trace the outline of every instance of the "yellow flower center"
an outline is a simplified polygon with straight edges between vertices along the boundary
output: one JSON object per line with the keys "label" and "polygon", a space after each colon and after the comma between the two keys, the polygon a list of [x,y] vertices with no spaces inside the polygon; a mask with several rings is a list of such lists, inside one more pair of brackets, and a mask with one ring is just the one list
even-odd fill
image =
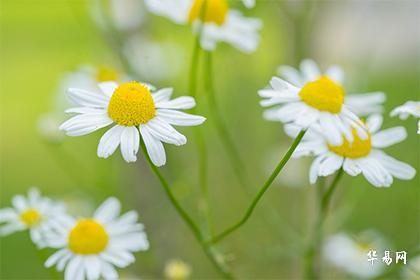
{"label": "yellow flower center", "polygon": [[363,140],[359,137],[357,132],[354,128],[352,131],[353,136],[354,140],[351,144],[347,139],[343,137],[343,144],[339,146],[333,146],[328,144],[328,146],[329,150],[341,156],[349,158],[354,158],[352,159],[368,156],[371,150],[371,135],[369,134],[367,139]]}
{"label": "yellow flower center", "polygon": [[151,94],[147,86],[137,82],[129,82],[120,84],[114,92],[108,106],[108,116],[118,124],[125,126],[135,126],[146,123],[156,115],[156,108]]}
{"label": "yellow flower center", "polygon": [[118,80],[119,75],[117,70],[113,68],[105,66],[101,66],[97,68],[96,79],[97,82],[116,81]]}
{"label": "yellow flower center", "polygon": [[109,240],[109,236],[102,225],[91,219],[84,219],[79,221],[76,225],[70,232],[68,239],[68,246],[71,251],[77,254],[88,255],[101,253],[105,249],[107,245]]}
{"label": "yellow flower center", "polygon": [[[227,16],[229,7],[226,0],[194,0],[194,1],[190,9],[188,17],[188,21],[191,23],[202,18],[203,18],[205,23],[214,23],[218,25],[223,25]],[[206,7],[202,5],[206,3]]]}
{"label": "yellow flower center", "polygon": [[35,209],[33,208],[29,208],[20,215],[20,218],[23,223],[29,227],[31,227],[38,224],[41,221],[42,217],[40,213]]}
{"label": "yellow flower center", "polygon": [[339,85],[327,77],[322,75],[318,80],[306,83],[299,93],[300,98],[308,105],[317,109],[321,111],[326,111],[332,113],[339,113],[344,102],[344,98],[345,94],[343,87]]}

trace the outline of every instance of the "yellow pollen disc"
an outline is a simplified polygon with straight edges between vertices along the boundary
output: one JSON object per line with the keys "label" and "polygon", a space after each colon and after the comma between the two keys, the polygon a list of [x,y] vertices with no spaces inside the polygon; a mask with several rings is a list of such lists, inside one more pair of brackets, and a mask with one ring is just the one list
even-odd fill
{"label": "yellow pollen disc", "polygon": [[155,117],[156,113],[155,105],[151,94],[148,88],[144,85],[137,82],[130,82],[126,83],[120,84],[114,92],[110,100],[108,107],[108,115],[115,122],[123,126],[135,126],[146,123],[150,120]]}
{"label": "yellow pollen disc", "polygon": [[328,149],[338,155],[349,158],[354,158],[352,159],[368,156],[371,150],[371,135],[369,134],[367,139],[363,140],[358,136],[357,132],[354,128],[352,131],[353,136],[354,140],[351,144],[347,139],[343,137],[343,144],[339,146],[333,146],[328,144]]}
{"label": "yellow pollen disc", "polygon": [[320,111],[326,111],[332,113],[340,113],[344,100],[345,93],[343,88],[339,85],[327,77],[323,75],[321,78],[315,81],[306,83],[299,93],[300,98],[308,105],[317,109]]}
{"label": "yellow pollen disc", "polygon": [[103,226],[95,221],[91,219],[85,219],[79,221],[76,225],[70,232],[68,239],[68,246],[71,251],[77,254],[88,255],[97,254],[103,251],[106,247],[109,241],[109,237]]}
{"label": "yellow pollen disc", "polygon": [[[214,23],[218,25],[223,25],[227,16],[229,7],[226,0],[195,0],[194,1],[190,9],[188,17],[188,21],[191,23],[204,17],[204,22],[209,23]],[[206,6],[202,5],[206,2]],[[206,13],[202,16],[202,12]]]}
{"label": "yellow pollen disc", "polygon": [[117,81],[119,76],[118,71],[113,68],[104,66],[100,66],[97,70],[96,77],[96,81],[99,82],[113,81]]}
{"label": "yellow pollen disc", "polygon": [[35,209],[31,208],[29,208],[20,215],[20,218],[23,223],[29,227],[33,226],[37,224],[41,221],[42,217],[40,213]]}

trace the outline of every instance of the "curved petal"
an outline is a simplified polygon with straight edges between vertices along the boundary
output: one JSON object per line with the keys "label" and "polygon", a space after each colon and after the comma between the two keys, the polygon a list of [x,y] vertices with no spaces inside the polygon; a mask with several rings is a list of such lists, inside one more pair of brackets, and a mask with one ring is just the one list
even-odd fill
{"label": "curved petal", "polygon": [[357,161],[347,158],[344,161],[343,168],[345,172],[351,176],[356,176],[360,174],[362,170],[361,170],[357,164]]}
{"label": "curved petal", "polygon": [[95,220],[97,220],[100,222],[105,224],[113,220],[119,215],[121,207],[119,200],[114,197],[110,197],[112,198],[109,198],[101,204],[95,212],[93,216]]}
{"label": "curved petal", "polygon": [[71,118],[62,124],[59,128],[60,130],[64,130],[68,136],[80,136],[88,134],[100,129],[113,123],[113,120],[105,113],[101,113],[99,114],[84,114],[75,116]]}
{"label": "curved petal", "polygon": [[98,84],[98,86],[106,96],[111,97],[116,89],[117,89],[118,85],[116,82],[112,81],[106,81],[108,82],[103,82]]}
{"label": "curved petal", "polygon": [[399,179],[405,180],[409,180],[413,179],[416,173],[416,170],[411,166],[390,156],[383,152],[378,150],[375,150],[371,152],[372,156],[378,159],[381,163],[388,171],[393,176]]}
{"label": "curved petal", "polygon": [[84,265],[86,273],[86,276],[88,280],[95,280],[99,279],[101,270],[101,263],[98,257],[94,255],[95,256],[85,256],[84,259]]}
{"label": "curved petal", "polygon": [[69,90],[68,88],[68,95],[70,100],[79,105],[82,106],[98,108],[107,108],[109,100],[109,97],[103,94],[100,94],[81,89],[74,88],[70,88]]}
{"label": "curved petal", "polygon": [[396,127],[384,130],[383,130],[377,133],[372,136],[372,146],[376,148],[382,148],[391,146],[402,141],[407,137],[407,133],[404,127]]}
{"label": "curved petal", "polygon": [[325,75],[332,79],[334,81],[341,85],[343,85],[344,81],[344,72],[339,65],[332,65],[326,70]]}
{"label": "curved petal", "polygon": [[124,128],[123,126],[115,125],[115,126],[108,130],[101,138],[98,146],[97,153],[98,157],[103,158],[107,158],[115,152],[115,151],[118,147],[121,141],[121,136],[123,132]]}
{"label": "curved petal", "polygon": [[171,96],[173,92],[173,88],[164,88],[152,93],[152,97],[155,104],[159,103],[160,102],[164,102],[169,101]]}
{"label": "curved petal", "polygon": [[74,256],[69,262],[66,268],[65,273],[65,280],[83,280],[84,276],[83,258],[79,256]]}
{"label": "curved petal", "polygon": [[314,60],[308,59],[306,59],[301,62],[300,68],[304,78],[304,79],[305,84],[307,82],[313,81],[318,79],[321,75],[320,71],[317,65]]}
{"label": "curved petal", "polygon": [[186,144],[187,140],[186,137],[174,129],[171,125],[167,123],[159,117],[155,117],[146,124],[143,126],[148,126],[149,130],[149,131],[154,137],[163,142],[173,144],[178,146]]}
{"label": "curved petal", "polygon": [[122,155],[126,162],[131,163],[129,162],[134,162],[137,160],[137,156],[136,156],[139,148],[140,142],[140,138],[138,129],[135,127],[124,127],[124,128],[121,135],[120,144],[121,142],[120,147]]}
{"label": "curved petal", "polygon": [[292,84],[298,87],[302,87],[304,84],[303,80],[298,70],[290,66],[284,65],[282,66],[280,66],[277,70],[278,74]]}
{"label": "curved petal", "polygon": [[147,126],[141,125],[140,128],[140,133],[141,135],[147,150],[149,156],[154,165],[159,166],[157,167],[163,166],[166,162],[166,156],[164,148],[162,143],[151,134],[150,130]]}
{"label": "curved petal", "polygon": [[194,126],[202,124],[206,119],[205,117],[190,114],[174,110],[168,109],[158,109],[157,112],[157,116],[158,116],[168,123],[173,125],[182,126]]}
{"label": "curved petal", "polygon": [[369,116],[366,120],[366,124],[370,132],[370,133],[374,133],[378,131],[381,127],[382,126],[383,118],[381,115],[377,114]]}
{"label": "curved petal", "polygon": [[171,109],[190,109],[195,107],[196,103],[193,97],[186,96],[182,96],[168,101],[163,101],[155,103],[156,107],[156,108]]}

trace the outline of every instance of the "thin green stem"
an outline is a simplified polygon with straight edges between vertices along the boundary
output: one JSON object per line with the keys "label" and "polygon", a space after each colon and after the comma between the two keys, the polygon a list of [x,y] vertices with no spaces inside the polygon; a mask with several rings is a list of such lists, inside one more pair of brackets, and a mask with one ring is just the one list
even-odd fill
{"label": "thin green stem", "polygon": [[302,129],[288,150],[265,183],[254,198],[249,206],[246,211],[243,217],[236,223],[232,226],[228,228],[218,235],[207,242],[207,244],[212,244],[216,243],[220,241],[233,232],[239,228],[244,224],[245,224],[252,214],[258,203],[264,194],[281,171],[291,157],[293,153],[302,139],[306,131]]}
{"label": "thin green stem", "polygon": [[314,229],[314,236],[312,241],[307,250],[306,255],[306,267],[305,269],[306,279],[321,279],[320,274],[321,270],[319,265],[317,265],[318,262],[317,257],[322,243],[323,235],[323,229],[322,231],[323,224],[327,215],[328,209],[332,195],[336,189],[341,178],[344,172],[341,167],[338,172],[330,186],[323,196],[319,200],[319,210],[318,219]]}
{"label": "thin green stem", "polygon": [[213,73],[212,52],[206,52],[205,59],[205,69],[204,78],[206,94],[208,101],[211,116],[215,126],[218,136],[221,140],[223,146],[227,152],[229,159],[236,175],[242,187],[247,187],[246,170],[245,165],[232,139],[221,115],[220,111],[215,95]]}
{"label": "thin green stem", "polygon": [[190,216],[183,208],[177,200],[172,192],[170,187],[168,183],[159,170],[153,163],[150,158],[148,154],[145,146],[143,142],[141,142],[141,147],[146,160],[154,174],[155,174],[163,188],[169,200],[180,216],[191,230],[194,236],[199,243],[203,249],[206,255],[214,266],[225,278],[229,279],[233,279],[233,277],[230,273],[227,268],[222,261],[220,257],[218,257],[215,251],[210,247],[205,244],[203,235],[201,233],[198,227]]}

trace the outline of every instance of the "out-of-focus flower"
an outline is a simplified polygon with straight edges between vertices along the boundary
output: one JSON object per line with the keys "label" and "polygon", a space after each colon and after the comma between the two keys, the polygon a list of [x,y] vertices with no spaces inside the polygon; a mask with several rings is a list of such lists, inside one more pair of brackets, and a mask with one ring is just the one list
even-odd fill
{"label": "out-of-focus flower", "polygon": [[[136,35],[131,37],[125,41],[124,48],[124,55],[127,57],[131,67],[136,73],[138,77],[142,77],[143,80],[152,81],[159,81],[172,78],[179,72],[181,71],[185,61],[186,55],[181,47],[175,43],[161,42],[155,42],[143,37],[143,36]],[[167,65],[171,65],[171,67],[167,67]]]}
{"label": "out-of-focus flower", "polygon": [[173,259],[169,261],[168,261],[165,266],[164,271],[165,278],[171,280],[184,280],[189,279],[190,276],[192,271],[191,266],[183,261],[178,259]]}
{"label": "out-of-focus flower", "polygon": [[403,279],[410,280],[419,280],[420,278],[420,255],[419,255],[409,259],[408,260],[406,266],[403,268],[402,273]]}
{"label": "out-of-focus flower", "polygon": [[[312,126],[307,132],[292,157],[298,157],[310,155],[315,155],[316,157],[311,166],[309,176],[311,184],[314,184],[319,176],[327,176],[331,175],[339,169],[343,168],[345,172],[352,176],[358,176],[361,172],[369,182],[376,187],[389,187],[393,181],[393,177],[404,180],[410,180],[415,176],[416,170],[407,164],[397,160],[380,150],[402,141],[406,138],[406,130],[402,127],[395,127],[379,131],[382,124],[382,116],[378,115],[374,115],[367,118],[366,125],[368,132],[368,139],[361,139],[353,129],[354,142],[350,143],[344,139],[342,145],[332,145],[327,142],[324,131],[324,127],[317,125]],[[286,125],[285,128],[287,134],[293,137],[296,136],[300,128],[292,125]]]}
{"label": "out-of-focus flower", "polygon": [[114,82],[99,83],[101,92],[94,92],[83,89],[69,88],[69,96],[79,107],[69,109],[65,112],[78,114],[62,124],[60,128],[70,136],[82,136],[93,132],[101,128],[114,124],[116,124],[101,137],[97,152],[99,157],[106,158],[113,154],[119,145],[123,158],[128,162],[136,162],[140,141],[140,134],[152,161],[157,167],[166,164],[166,155],[162,142],[173,144],[178,146],[186,144],[187,138],[174,129],[171,125],[184,126],[193,126],[201,124],[205,121],[204,117],[192,115],[177,110],[182,109],[192,109],[195,105],[195,98],[184,96],[170,100],[173,90],[172,88],[165,88],[152,93],[147,85],[136,82],[130,82],[118,84]]}
{"label": "out-of-focus flower", "polygon": [[[323,257],[331,264],[358,278],[373,278],[383,273],[386,267],[380,258],[384,251],[389,249],[388,247],[387,241],[375,231],[366,231],[356,236],[352,236],[345,233],[339,233],[327,238],[323,248]],[[377,260],[373,265],[369,261],[368,253],[370,250],[374,250],[378,253]]]}
{"label": "out-of-focus flower", "polygon": [[[407,101],[406,103],[400,106],[399,106],[392,110],[390,115],[393,117],[398,116],[403,120],[407,119],[410,115],[416,117],[416,118],[420,118],[420,101]],[[418,122],[418,129],[417,133],[420,134],[420,119]]]}
{"label": "out-of-focus flower", "polygon": [[27,198],[21,195],[17,195],[12,198],[12,202],[13,208],[5,208],[0,210],[0,223],[2,224],[0,228],[0,236],[8,235],[17,231],[29,230],[31,239],[40,249],[46,246],[45,239],[45,234],[48,234],[54,224],[65,215],[65,209],[62,204],[55,202],[48,198],[42,196],[37,188],[31,188],[28,192]]}
{"label": "out-of-focus flower", "polygon": [[60,225],[56,227],[56,233],[46,236],[48,246],[54,248],[59,248],[59,250],[49,257],[45,263],[46,267],[56,266],[58,271],[63,271],[65,268],[64,276],[65,280],[82,279],[96,280],[102,277],[105,279],[118,279],[118,274],[114,267],[115,266],[122,268],[127,266],[135,261],[134,252],[147,250],[150,247],[142,224],[137,223],[138,217],[136,211],[130,211],[120,216],[120,202],[115,198],[109,198],[96,210],[92,218],[75,219],[68,216]]}
{"label": "out-of-focus flower", "polygon": [[[352,127],[356,129],[358,135],[363,139],[367,139],[368,135],[364,126],[355,113],[352,112],[345,103],[345,93],[344,89],[341,85],[343,78],[343,74],[340,68],[333,66],[328,69],[325,75],[321,75],[319,69],[314,61],[310,60],[304,60],[301,64],[302,75],[299,74],[297,70],[290,67],[282,67],[281,72],[290,82],[277,77],[273,77],[270,82],[271,88],[259,90],[259,95],[264,99],[260,103],[263,107],[276,106],[265,111],[264,116],[267,120],[278,121],[285,123],[292,123],[304,129],[308,128],[313,124],[318,123],[322,126],[325,136],[332,145],[341,145],[344,139],[353,142]],[[345,138],[341,137],[345,134]]]}
{"label": "out-of-focus flower", "polygon": [[47,113],[42,115],[41,116],[38,120],[38,125],[37,123],[39,133],[43,138],[52,143],[58,143],[62,141],[64,137],[64,133],[58,129],[63,120],[63,118],[53,113]]}
{"label": "out-of-focus flower", "polygon": [[253,8],[255,5],[255,0],[242,0],[243,4],[248,8]]}
{"label": "out-of-focus flower", "polygon": [[[323,75],[316,63],[310,60],[306,60],[301,63],[300,71],[290,66],[283,65],[278,68],[278,74],[287,81],[294,85],[294,86],[302,88],[308,83],[318,80],[324,76],[328,77],[341,86],[343,86],[345,78],[344,72],[339,65],[331,65]],[[383,112],[383,108],[382,104],[386,101],[386,94],[382,92],[371,92],[369,93],[344,95],[344,104],[354,113],[359,116],[367,116],[369,115]]]}
{"label": "out-of-focus flower", "polygon": [[[146,4],[150,12],[170,19],[179,24],[192,24],[196,33],[200,25],[200,19],[204,18],[204,23],[201,36],[201,46],[206,50],[211,51],[215,49],[218,42],[225,42],[244,52],[251,52],[255,51],[259,43],[259,36],[258,31],[262,26],[261,20],[254,18],[246,18],[238,11],[234,10],[230,10],[226,0],[207,0],[207,3],[202,0],[145,0]],[[203,8],[204,2],[208,4]]]}

